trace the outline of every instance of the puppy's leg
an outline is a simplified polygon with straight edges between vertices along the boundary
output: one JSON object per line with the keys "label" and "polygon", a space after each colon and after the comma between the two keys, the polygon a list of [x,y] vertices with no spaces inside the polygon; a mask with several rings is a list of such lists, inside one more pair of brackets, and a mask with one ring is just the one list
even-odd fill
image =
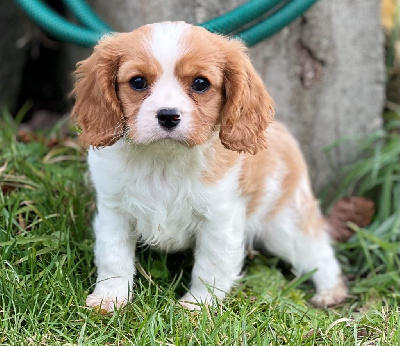
{"label": "puppy's leg", "polygon": [[136,239],[132,231],[128,220],[122,215],[100,205],[99,210],[94,222],[95,238],[95,263],[97,266],[97,282],[93,293],[88,296],[86,302],[87,306],[101,306],[102,310],[113,311],[114,307],[118,308],[126,304],[131,298],[130,294],[133,284],[133,278],[135,274],[134,260]]}
{"label": "puppy's leg", "polygon": [[236,279],[238,279],[242,266],[244,258],[244,211],[242,207],[231,211],[223,210],[211,220],[205,221],[201,226],[196,237],[196,244],[194,256],[195,262],[192,270],[190,290],[180,300],[181,304],[189,309],[196,310],[201,308],[197,305],[191,303],[210,303],[213,294],[220,299],[224,298],[226,293],[230,291]]}
{"label": "puppy's leg", "polygon": [[328,225],[325,220],[321,215],[318,205],[315,201],[311,201],[309,205],[305,204],[297,209],[294,207],[285,207],[281,211],[268,225],[267,229],[259,234],[259,239],[267,250],[291,263],[295,269],[300,274],[304,274],[316,270],[312,277],[317,292],[311,301],[314,305],[322,307],[335,305],[345,300],[347,293],[347,289],[342,277],[341,270],[330,242],[330,238],[327,232]]}

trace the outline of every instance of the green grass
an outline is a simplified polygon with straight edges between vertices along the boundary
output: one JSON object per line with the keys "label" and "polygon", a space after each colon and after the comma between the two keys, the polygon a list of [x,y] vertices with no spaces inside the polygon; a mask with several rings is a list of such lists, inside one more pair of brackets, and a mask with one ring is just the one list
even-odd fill
{"label": "green grass", "polygon": [[0,266],[0,344],[29,345],[75,344],[80,345],[146,345],[167,344],[182,345],[314,345],[398,345],[400,341],[399,317],[400,285],[400,203],[399,138],[396,134],[381,133],[367,143],[370,154],[346,171],[340,191],[349,192],[359,189],[379,201],[377,217],[369,229],[358,229],[356,235],[348,243],[338,246],[339,258],[348,277],[351,296],[345,304],[333,309],[316,309],[307,304],[314,291],[311,284],[292,275],[288,266],[274,258],[257,257],[247,263],[247,274],[224,302],[212,307],[204,307],[201,312],[189,312],[179,306],[176,301],[188,285],[192,259],[189,253],[167,256],[144,248],[139,251],[139,265],[141,269],[136,282],[134,301],[121,311],[108,315],[85,308],[85,299],[95,282],[91,220],[95,207],[82,150],[70,139],[62,140],[50,149],[47,137],[26,143],[16,138],[17,125],[4,111],[0,123]]}

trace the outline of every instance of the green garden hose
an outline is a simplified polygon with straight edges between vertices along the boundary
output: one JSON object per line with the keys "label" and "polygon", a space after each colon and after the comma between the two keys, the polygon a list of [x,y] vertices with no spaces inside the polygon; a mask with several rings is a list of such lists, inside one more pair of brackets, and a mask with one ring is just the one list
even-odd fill
{"label": "green garden hose", "polygon": [[292,1],[287,4],[271,15],[264,20],[248,29],[236,35],[239,38],[243,41],[249,46],[252,46],[262,41],[267,37],[271,36],[293,21],[300,16],[312,6],[317,0],[299,0],[295,1]]}
{"label": "green garden hose", "polygon": [[15,0],[24,10],[29,17],[41,26],[44,30],[60,40],[87,47],[94,46],[102,36],[103,34],[76,25],[69,22],[43,2],[36,0]]}
{"label": "green garden hose", "polygon": [[225,14],[215,18],[198,25],[203,27],[212,32],[227,34],[239,28],[248,23],[257,19],[257,18],[271,10],[281,3],[286,1],[278,0],[250,0],[244,4],[233,9]]}
{"label": "green garden hose", "polygon": [[[318,0],[251,0],[239,6],[225,14],[208,21],[199,25],[212,32],[227,34],[239,29],[239,31],[236,35],[249,46],[254,45],[266,38],[272,35],[301,15]],[[65,41],[87,47],[94,46],[103,35],[112,31],[92,10],[84,0],[63,0],[64,4],[76,17],[84,27],[69,22],[56,12],[40,0],[15,0],[25,11],[29,17],[39,24],[44,30],[60,40]],[[272,14],[253,26],[240,32],[241,27],[254,21],[270,12],[272,12]]]}
{"label": "green garden hose", "polygon": [[81,24],[88,28],[100,33],[106,33],[114,31],[106,24],[95,14],[91,8],[85,1],[79,0],[63,0],[64,5],[74,14]]}

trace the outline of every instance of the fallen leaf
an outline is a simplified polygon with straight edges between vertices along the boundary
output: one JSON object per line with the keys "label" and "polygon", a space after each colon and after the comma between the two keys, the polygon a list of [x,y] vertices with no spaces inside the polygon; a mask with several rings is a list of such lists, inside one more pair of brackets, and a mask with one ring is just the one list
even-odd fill
{"label": "fallen leaf", "polygon": [[375,212],[375,206],[372,201],[362,197],[346,197],[337,201],[327,219],[330,226],[328,232],[334,240],[341,242],[345,242],[354,234],[353,230],[349,228],[348,223],[351,222],[362,228],[369,225]]}

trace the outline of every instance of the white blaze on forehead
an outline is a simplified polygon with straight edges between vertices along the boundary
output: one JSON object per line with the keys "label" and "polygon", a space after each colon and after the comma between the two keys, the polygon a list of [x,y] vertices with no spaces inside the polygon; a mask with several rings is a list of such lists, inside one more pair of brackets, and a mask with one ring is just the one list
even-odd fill
{"label": "white blaze on forehead", "polygon": [[[136,120],[136,125],[138,129],[137,139],[144,143],[165,138],[179,139],[181,140],[186,138],[191,130],[193,106],[190,98],[177,78],[174,74],[175,67],[177,62],[185,52],[185,47],[182,43],[182,36],[185,31],[190,30],[190,25],[182,22],[165,22],[151,25],[152,33],[150,40],[150,48],[153,56],[160,64],[162,68],[162,72],[151,87],[150,95],[144,100],[139,110]],[[179,125],[171,132],[163,130],[158,123],[156,113],[163,108],[176,108],[179,112],[181,116]]]}
{"label": "white blaze on forehead", "polygon": [[180,43],[180,38],[184,30],[188,30],[191,26],[183,22],[165,22],[161,23],[151,24],[153,31],[150,46],[154,57],[158,60],[162,67],[165,74],[171,75],[173,73],[176,62],[183,53],[184,49]]}

